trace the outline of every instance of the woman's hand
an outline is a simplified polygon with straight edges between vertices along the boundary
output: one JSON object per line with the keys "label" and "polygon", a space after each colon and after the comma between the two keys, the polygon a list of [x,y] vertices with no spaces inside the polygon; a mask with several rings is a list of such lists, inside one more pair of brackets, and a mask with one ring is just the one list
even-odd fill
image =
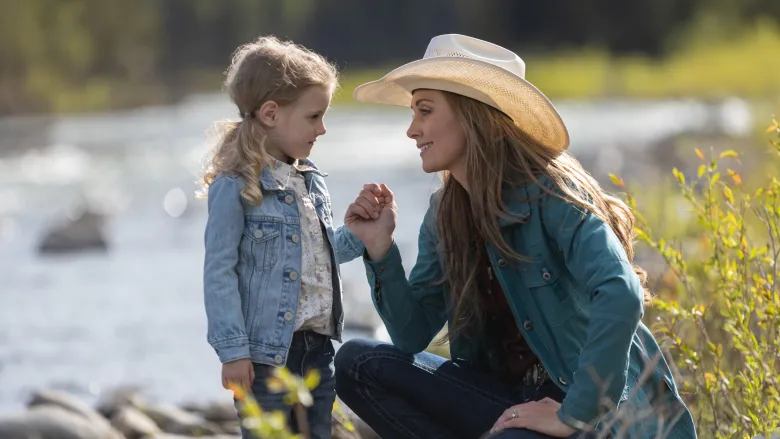
{"label": "woman's hand", "polygon": [[345,217],[344,222],[348,229],[359,239],[363,242],[370,258],[375,261],[384,257],[391,247],[393,240],[393,233],[396,226],[397,214],[397,209],[392,191],[384,184],[380,185],[372,183],[364,185],[363,189],[353,203],[349,205]]}
{"label": "woman's hand", "polygon": [[554,437],[566,438],[576,433],[578,431],[563,423],[559,418],[556,413],[561,404],[549,398],[539,401],[526,403],[517,405],[509,408],[502,414],[491,429],[491,433],[497,432],[509,428],[523,428],[545,434]]}

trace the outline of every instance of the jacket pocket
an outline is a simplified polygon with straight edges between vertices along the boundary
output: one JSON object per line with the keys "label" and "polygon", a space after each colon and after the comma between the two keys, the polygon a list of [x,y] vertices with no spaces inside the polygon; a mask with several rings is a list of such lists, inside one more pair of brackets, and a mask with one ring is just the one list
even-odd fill
{"label": "jacket pocket", "polygon": [[282,227],[280,222],[251,219],[246,218],[244,234],[251,248],[251,254],[255,267],[263,269],[271,267],[277,262],[278,255],[280,251]]}
{"label": "jacket pocket", "polygon": [[544,317],[554,326],[558,326],[566,322],[574,315],[576,310],[572,296],[567,287],[567,283],[561,280],[561,275],[559,267],[553,263],[549,255],[543,252],[538,252],[531,263],[526,264],[522,276],[525,285],[528,289],[532,299],[536,303]]}

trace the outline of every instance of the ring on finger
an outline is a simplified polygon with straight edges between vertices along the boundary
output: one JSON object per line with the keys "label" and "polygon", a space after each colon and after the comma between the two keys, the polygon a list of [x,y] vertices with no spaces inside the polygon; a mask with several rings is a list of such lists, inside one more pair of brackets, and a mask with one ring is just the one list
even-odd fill
{"label": "ring on finger", "polygon": [[516,419],[518,416],[517,411],[516,409],[512,409],[511,418]]}

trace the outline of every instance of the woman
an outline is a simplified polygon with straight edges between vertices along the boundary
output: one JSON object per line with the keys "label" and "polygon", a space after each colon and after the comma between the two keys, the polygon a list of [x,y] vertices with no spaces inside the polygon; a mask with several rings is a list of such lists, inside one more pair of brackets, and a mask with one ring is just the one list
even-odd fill
{"label": "woman", "polygon": [[[634,218],[624,202],[607,194],[566,150],[569,140],[564,123],[547,98],[524,79],[525,65],[517,55],[491,43],[459,35],[442,35],[431,40],[424,58],[398,68],[381,79],[358,87],[354,93],[358,101],[411,106],[414,114],[407,135],[417,142],[425,172],[442,172],[443,186],[434,194],[419,233],[417,261],[407,279],[393,235],[396,213],[392,192],[385,186],[367,185],[346,213],[345,224],[365,245],[364,259],[374,302],[394,344],[354,339],[342,345],[335,360],[337,394],[382,437],[441,438],[475,438],[487,433],[504,438],[538,438],[565,437],[696,438],[692,417],[680,398],[669,367],[650,331],[640,321],[649,294],[644,287],[646,272],[633,264],[632,232]],[[452,361],[423,352],[446,323]]]}

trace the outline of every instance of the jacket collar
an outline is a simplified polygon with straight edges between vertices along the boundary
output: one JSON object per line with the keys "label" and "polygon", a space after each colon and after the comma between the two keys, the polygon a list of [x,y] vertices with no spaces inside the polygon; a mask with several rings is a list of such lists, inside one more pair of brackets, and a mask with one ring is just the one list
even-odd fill
{"label": "jacket collar", "polygon": [[[270,169],[270,166],[263,166],[259,179],[262,189],[267,191],[278,190],[280,189],[279,184],[273,175]],[[302,159],[297,161],[296,169],[304,175],[308,181],[311,174],[318,175],[325,178],[328,174],[320,171],[312,161],[308,159]]]}

